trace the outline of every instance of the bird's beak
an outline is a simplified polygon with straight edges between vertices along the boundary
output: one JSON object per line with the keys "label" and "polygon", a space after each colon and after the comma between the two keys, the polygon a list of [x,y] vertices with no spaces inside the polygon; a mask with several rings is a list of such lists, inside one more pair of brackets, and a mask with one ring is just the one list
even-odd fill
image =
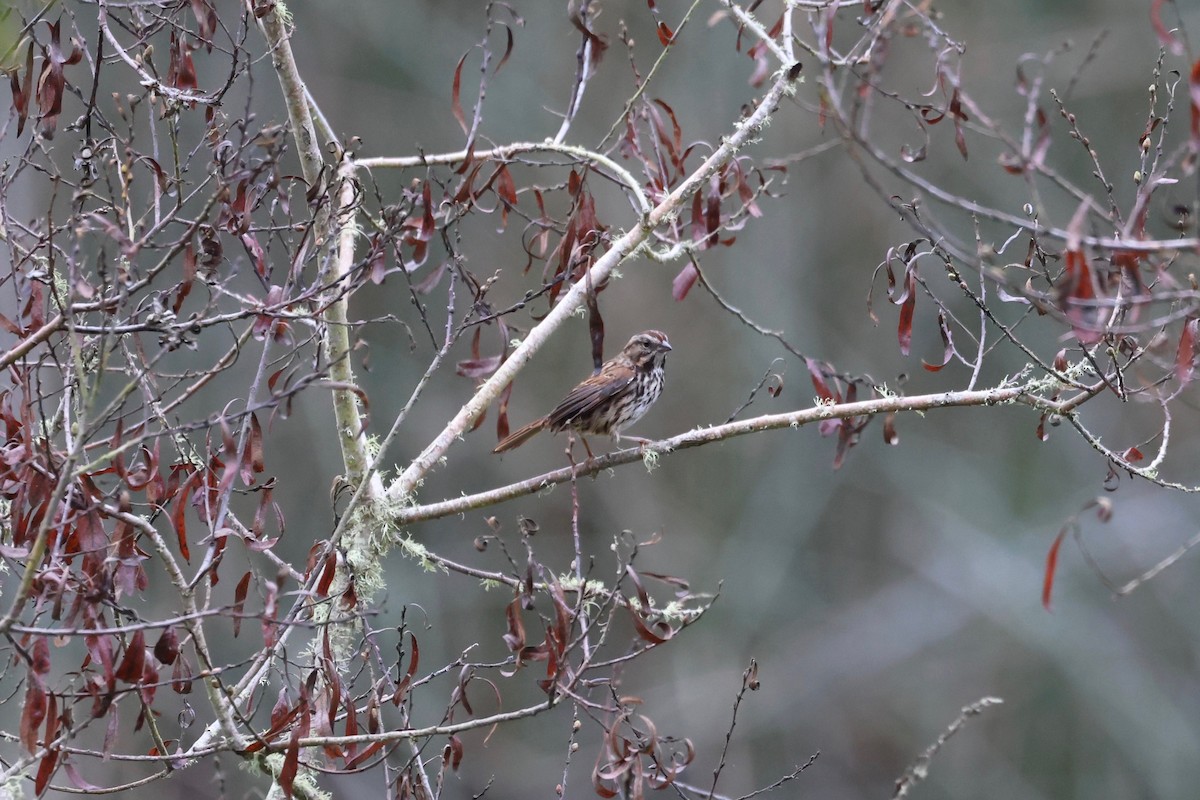
{"label": "bird's beak", "polygon": [[664,339],[659,345],[659,349],[664,352],[669,351],[673,349],[668,341]]}

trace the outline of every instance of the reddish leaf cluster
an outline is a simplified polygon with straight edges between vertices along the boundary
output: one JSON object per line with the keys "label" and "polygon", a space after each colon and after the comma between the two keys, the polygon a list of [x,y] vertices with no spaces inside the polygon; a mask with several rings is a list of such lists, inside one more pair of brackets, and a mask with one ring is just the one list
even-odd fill
{"label": "reddish leaf cluster", "polygon": [[[565,231],[547,259],[547,266],[543,273],[543,280],[549,279],[548,299],[552,306],[566,286],[581,279],[593,262],[596,248],[600,245],[607,228],[597,217],[594,198],[586,186],[586,174],[572,170],[568,182],[568,191],[573,203],[573,207],[567,219]],[[597,293],[606,288],[603,284],[592,288]],[[549,269],[552,264],[554,269],[551,276]]]}
{"label": "reddish leaf cluster", "polygon": [[[39,132],[47,139],[53,138],[62,109],[62,103],[65,86],[64,67],[79,63],[83,56],[82,48],[75,42],[71,42],[71,52],[64,55],[60,41],[61,20],[49,24],[50,40],[42,49],[43,64],[38,79],[36,93],[40,116]],[[28,102],[28,76],[23,86],[22,101]],[[19,129],[25,114],[19,110]],[[14,90],[14,106],[21,108]],[[27,58],[27,71],[31,65]],[[15,72],[12,79],[15,87]]]}
{"label": "reddish leaf cluster", "polygon": [[[637,714],[638,724],[629,718],[612,723],[606,732],[603,750],[598,758],[592,774],[593,790],[602,798],[613,798],[620,794],[633,800],[644,800],[647,789],[656,791],[668,788],[680,776],[695,757],[695,750],[690,739],[676,740],[660,737],[652,720],[645,715]],[[636,704],[636,699],[626,698],[627,704]]]}
{"label": "reddish leaf cluster", "polygon": [[[834,371],[829,365],[807,357],[806,364],[813,385],[819,399],[824,403],[833,404],[853,403],[857,401],[858,386],[856,382],[846,382],[837,377]],[[871,421],[872,416],[823,419],[818,425],[818,430],[822,436],[838,436],[833,463],[833,469],[839,469],[850,449],[858,443],[862,432]],[[896,440],[894,430],[890,419],[884,434],[885,440],[892,444]]]}

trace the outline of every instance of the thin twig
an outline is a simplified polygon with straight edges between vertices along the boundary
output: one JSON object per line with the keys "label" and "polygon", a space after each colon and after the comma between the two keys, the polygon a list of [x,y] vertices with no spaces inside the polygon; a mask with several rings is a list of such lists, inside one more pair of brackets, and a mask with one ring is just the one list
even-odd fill
{"label": "thin twig", "polygon": [[898,800],[907,796],[911,789],[927,777],[930,762],[948,740],[960,730],[970,718],[980,715],[989,707],[1003,703],[1002,698],[986,696],[963,708],[960,714],[916,760],[906,768],[905,772],[897,781],[892,800]]}

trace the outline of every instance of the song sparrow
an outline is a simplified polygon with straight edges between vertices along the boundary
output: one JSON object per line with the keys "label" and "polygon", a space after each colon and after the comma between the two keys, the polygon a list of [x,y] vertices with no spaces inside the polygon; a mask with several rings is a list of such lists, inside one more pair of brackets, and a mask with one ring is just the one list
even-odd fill
{"label": "song sparrow", "polygon": [[[493,452],[500,453],[519,446],[540,431],[547,428],[553,432],[569,429],[586,434],[610,435],[619,441],[623,429],[639,420],[659,397],[663,389],[665,356],[672,348],[665,334],[656,330],[649,330],[633,336],[618,355],[602,365],[600,371],[578,384],[549,414],[530,423],[509,435],[498,444]],[[645,443],[644,439],[627,437]]]}

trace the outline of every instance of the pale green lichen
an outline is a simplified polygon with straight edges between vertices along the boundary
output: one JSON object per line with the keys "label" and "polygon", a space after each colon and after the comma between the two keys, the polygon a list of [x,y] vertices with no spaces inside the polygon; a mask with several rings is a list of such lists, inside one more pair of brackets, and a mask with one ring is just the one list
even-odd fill
{"label": "pale green lichen", "polygon": [[427,548],[411,538],[411,534],[406,534],[397,540],[405,555],[417,561],[424,572],[449,574],[448,568],[429,557]]}
{"label": "pale green lichen", "polygon": [[[583,582],[583,593],[585,598],[607,594],[609,589],[603,581],[593,579]],[[573,592],[577,592],[581,584],[580,580],[575,574],[564,574],[559,576],[558,580],[561,587],[564,591]]]}
{"label": "pale green lichen", "polygon": [[283,23],[288,26],[291,26],[293,20],[293,16],[286,4],[281,1],[283,0],[278,0],[275,4],[275,12]]}
{"label": "pale green lichen", "polygon": [[21,800],[25,797],[23,789],[23,775],[12,775],[0,785],[0,800]]}
{"label": "pale green lichen", "polygon": [[672,622],[682,622],[692,618],[695,614],[694,609],[689,609],[676,600],[672,600],[668,605],[661,609],[660,613],[665,621]]}
{"label": "pale green lichen", "polygon": [[366,503],[351,512],[344,524],[341,542],[345,549],[346,560],[354,574],[356,592],[361,600],[368,601],[385,587],[381,566],[383,558],[389,549],[391,524],[388,520],[395,516],[389,504],[381,502],[373,505]]}
{"label": "pale green lichen", "polygon": [[[241,768],[249,771],[266,772],[277,779],[283,766],[285,755],[278,753],[258,754],[254,759],[240,761]],[[299,769],[293,781],[293,797],[297,794],[319,800],[332,800],[332,794],[321,790],[315,780],[311,772],[305,769]],[[282,790],[276,782],[271,788],[268,798],[284,796]]]}

